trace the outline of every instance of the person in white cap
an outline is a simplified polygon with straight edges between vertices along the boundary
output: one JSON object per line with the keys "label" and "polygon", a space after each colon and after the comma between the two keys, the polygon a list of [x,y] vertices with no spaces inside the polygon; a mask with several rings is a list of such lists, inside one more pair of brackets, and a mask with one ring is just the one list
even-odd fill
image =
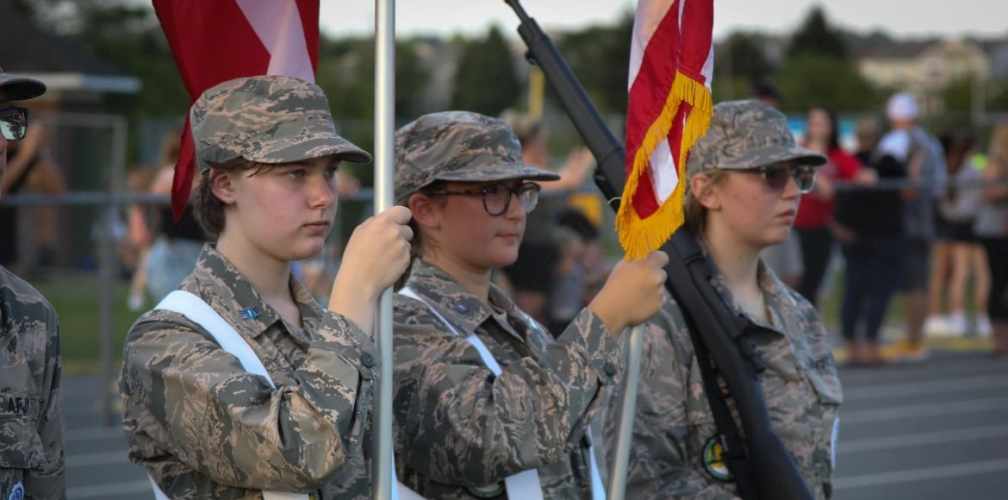
{"label": "person in white cap", "polygon": [[883,349],[883,356],[893,360],[924,360],[929,354],[922,339],[929,271],[931,245],[935,235],[934,212],[937,200],[942,193],[946,170],[944,163],[944,156],[939,142],[918,125],[919,107],[916,99],[909,93],[902,92],[893,95],[888,102],[886,112],[892,130],[883,137],[879,145],[879,153],[891,155],[907,167],[907,179],[913,186],[900,191],[904,201],[903,224],[907,243],[901,287],[906,294],[906,338]]}

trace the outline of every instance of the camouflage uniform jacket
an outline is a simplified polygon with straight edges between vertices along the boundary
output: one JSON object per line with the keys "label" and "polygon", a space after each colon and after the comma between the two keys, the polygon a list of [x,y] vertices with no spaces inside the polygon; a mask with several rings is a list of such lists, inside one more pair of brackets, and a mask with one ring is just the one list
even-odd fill
{"label": "camouflage uniform jacket", "polygon": [[[668,297],[661,312],[647,324],[629,470],[627,499],[733,499],[734,483],[719,482],[706,472],[702,460],[704,444],[716,433],[715,422],[708,403],[690,335],[678,304]],[[794,458],[804,478],[818,500],[832,496],[832,442],[835,418],[842,400],[841,387],[827,340],[827,333],[814,307],[794,291],[789,289],[761,261],[759,269],[760,284],[770,320],[769,324],[746,314],[732,296],[722,275],[718,274],[712,283],[730,309],[751,318],[761,327],[753,336],[757,351],[767,368],[760,378],[772,426]],[[616,421],[612,418],[606,422],[606,443],[609,450],[615,449]],[[609,398],[608,413],[614,416],[618,397]],[[729,399],[728,403],[734,415],[734,403]]]}
{"label": "camouflage uniform jacket", "polygon": [[61,394],[61,362],[58,320],[52,306],[31,286],[0,266],[0,499],[23,498],[15,495],[18,490],[25,499],[65,499],[65,480]]}
{"label": "camouflage uniform jacket", "polygon": [[148,311],[131,329],[126,340],[120,384],[124,408],[124,428],[132,461],[145,467],[169,498],[260,499],[262,490],[321,492],[321,498],[370,499],[369,429],[372,385],[377,365],[371,339],[343,316],[322,310],[303,286],[291,277],[291,289],[302,317],[303,329],[285,322],[224,257],[207,244],[191,276],[180,287],[203,298],[249,342],[277,386],[273,390],[264,377],[245,373],[237,358],[222,350],[206,331],[178,313],[161,310]]}
{"label": "camouflage uniform jacket", "polygon": [[[586,431],[618,369],[621,350],[599,318],[585,308],[557,340],[521,310],[499,289],[491,284],[490,307],[464,290],[462,286],[435,267],[417,259],[406,285],[440,313],[463,336],[456,336],[423,303],[399,294],[395,297],[394,396],[396,460],[400,480],[429,499],[504,498],[503,478],[536,467],[547,499],[590,498],[591,480]],[[502,374],[496,378],[464,336],[476,332],[501,367]]]}

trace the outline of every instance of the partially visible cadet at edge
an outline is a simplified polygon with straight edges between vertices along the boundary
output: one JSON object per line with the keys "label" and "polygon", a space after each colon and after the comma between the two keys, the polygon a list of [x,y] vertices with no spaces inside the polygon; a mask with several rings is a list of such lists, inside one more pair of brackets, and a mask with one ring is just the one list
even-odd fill
{"label": "partially visible cadet at edge", "polygon": [[[327,99],[319,86],[286,76],[265,76],[234,79],[207,90],[191,107],[190,120],[202,182],[197,192],[196,216],[205,230],[219,239],[205,246],[193,273],[179,286],[224,319],[225,325],[202,326],[200,305],[162,304],[140,318],[127,335],[120,384],[124,405],[124,426],[131,460],[145,468],[166,498],[268,499],[269,491],[308,494],[301,498],[364,499],[371,497],[370,429],[373,383],[379,368],[371,335],[378,296],[404,272],[409,262],[410,212],[404,207],[393,207],[360,224],[350,238],[325,311],[309,292],[291,273],[291,263],[320,253],[337,211],[337,173],[341,160],[364,164],[372,159],[366,152],[337,135]],[[247,358],[213,340],[230,325],[268,372],[269,377],[247,372]]]}
{"label": "partially visible cadet at edge", "polygon": [[[65,473],[61,389],[61,358],[58,320],[54,309],[36,289],[4,268],[0,266],[0,499],[65,499]],[[24,108],[13,106],[11,102],[34,98],[43,94],[47,88],[40,81],[6,74],[0,68],[0,181],[5,173],[8,141],[23,140],[28,124],[28,111]]]}

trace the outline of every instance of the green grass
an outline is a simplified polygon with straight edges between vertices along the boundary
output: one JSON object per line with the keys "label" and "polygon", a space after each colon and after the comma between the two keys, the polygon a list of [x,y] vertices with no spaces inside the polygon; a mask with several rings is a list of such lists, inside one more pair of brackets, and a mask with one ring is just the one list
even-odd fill
{"label": "green grass", "polygon": [[[100,369],[99,355],[101,334],[100,329],[100,284],[97,274],[60,274],[42,278],[35,278],[30,281],[52,304],[59,316],[64,368],[65,374],[97,373]],[[114,370],[118,371],[124,339],[130,327],[142,312],[130,312],[127,307],[128,284],[117,280],[113,294],[113,343]]]}

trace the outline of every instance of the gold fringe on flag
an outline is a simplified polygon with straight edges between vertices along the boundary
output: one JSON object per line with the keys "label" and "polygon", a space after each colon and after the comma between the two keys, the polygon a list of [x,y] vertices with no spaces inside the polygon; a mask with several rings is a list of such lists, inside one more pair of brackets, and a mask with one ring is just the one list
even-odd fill
{"label": "gold fringe on flag", "polygon": [[[628,260],[637,260],[663,245],[684,222],[683,201],[687,182],[685,178],[686,160],[689,150],[706,131],[710,123],[713,107],[711,94],[705,85],[678,70],[660,115],[649,128],[640,147],[635,153],[632,171],[626,180],[622,200],[616,221],[618,237]],[[684,127],[680,155],[676,162],[678,180],[673,192],[652,215],[642,219],[633,206],[633,198],[639,186],[640,177],[645,174],[650,162],[650,157],[661,141],[667,140],[674,119],[682,102],[688,102],[692,107]]]}

